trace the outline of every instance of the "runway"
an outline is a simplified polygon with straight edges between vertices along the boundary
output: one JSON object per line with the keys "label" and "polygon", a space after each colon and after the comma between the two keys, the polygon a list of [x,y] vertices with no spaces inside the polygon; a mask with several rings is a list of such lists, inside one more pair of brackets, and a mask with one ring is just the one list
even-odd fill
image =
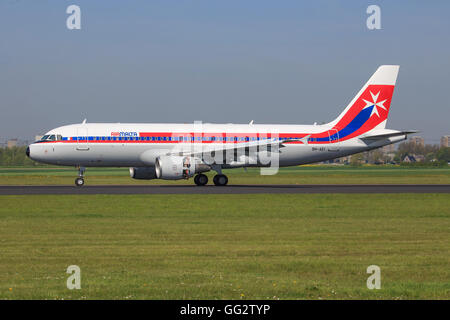
{"label": "runway", "polygon": [[326,193],[350,193],[354,194],[363,193],[450,193],[450,184],[445,185],[231,185],[223,187],[219,187],[211,185],[201,187],[193,185],[100,185],[92,186],[86,185],[82,187],[70,186],[0,186],[0,195],[82,195],[105,194],[303,194]]}

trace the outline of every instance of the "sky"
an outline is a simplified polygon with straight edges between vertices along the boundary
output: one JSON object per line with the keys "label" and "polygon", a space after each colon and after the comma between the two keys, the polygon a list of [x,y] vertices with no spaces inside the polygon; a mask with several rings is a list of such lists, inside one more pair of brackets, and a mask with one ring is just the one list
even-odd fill
{"label": "sky", "polygon": [[[88,122],[180,122],[249,123],[309,124],[327,122],[337,117],[380,64],[400,64],[400,71],[386,128],[419,130],[427,143],[438,143],[441,136],[450,134],[450,18],[450,1],[360,1],[341,1],[193,0],[129,1],[72,0],[0,0],[0,142],[14,137],[27,140],[61,125],[82,122],[86,117]],[[81,8],[81,30],[70,30],[66,27],[67,7],[74,4]],[[381,30],[368,30],[366,8],[373,3],[381,8]]]}

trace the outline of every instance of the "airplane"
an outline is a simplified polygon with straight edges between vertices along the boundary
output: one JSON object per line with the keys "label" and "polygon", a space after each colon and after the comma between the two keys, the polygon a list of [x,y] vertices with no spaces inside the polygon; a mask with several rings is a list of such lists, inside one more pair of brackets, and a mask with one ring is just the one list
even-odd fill
{"label": "airplane", "polygon": [[135,179],[157,179],[174,180],[194,178],[195,185],[202,186],[208,184],[208,178],[204,173],[212,170],[216,172],[213,181],[216,186],[224,186],[228,184],[228,178],[221,169],[256,167],[278,167],[294,166],[328,160],[375,149],[407,139],[407,135],[418,131],[402,131],[385,129],[399,68],[397,65],[381,65],[336,119],[326,124],[300,125],[266,124],[254,124],[253,120],[247,124],[218,124],[202,123],[184,124],[162,123],[158,124],[132,123],[82,123],[63,126],[49,131],[39,140],[29,145],[26,151],[27,156],[35,161],[48,164],[78,167],[78,176],[75,180],[75,185],[80,187],[84,185],[84,173],[86,167],[129,167],[130,176]]}

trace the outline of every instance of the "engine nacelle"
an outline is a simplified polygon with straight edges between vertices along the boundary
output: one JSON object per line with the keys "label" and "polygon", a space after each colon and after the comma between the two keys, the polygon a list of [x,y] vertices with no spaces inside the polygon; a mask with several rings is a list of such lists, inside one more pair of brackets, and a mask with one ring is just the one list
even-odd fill
{"label": "engine nacelle", "polygon": [[156,174],[155,167],[130,167],[129,169],[130,173],[130,177],[134,179],[146,179],[144,180],[157,179]]}
{"label": "engine nacelle", "polygon": [[197,173],[206,172],[211,170],[210,166],[203,163],[200,159],[188,156],[161,156],[156,158],[155,165],[156,176],[158,179],[173,180],[183,179],[187,179],[191,177]]}

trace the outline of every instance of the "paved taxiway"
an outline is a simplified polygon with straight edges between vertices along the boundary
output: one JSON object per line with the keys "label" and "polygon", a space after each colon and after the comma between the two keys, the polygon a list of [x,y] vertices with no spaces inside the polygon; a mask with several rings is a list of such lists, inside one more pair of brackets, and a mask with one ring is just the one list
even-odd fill
{"label": "paved taxiway", "polygon": [[0,186],[0,195],[31,195],[54,194],[58,195],[69,194],[270,194],[291,194],[304,193],[308,194],[319,193],[450,193],[450,185],[445,185],[231,185],[223,187],[218,187],[211,185],[200,187],[193,185],[116,185],[91,186],[87,185],[82,187],[68,186]]}

